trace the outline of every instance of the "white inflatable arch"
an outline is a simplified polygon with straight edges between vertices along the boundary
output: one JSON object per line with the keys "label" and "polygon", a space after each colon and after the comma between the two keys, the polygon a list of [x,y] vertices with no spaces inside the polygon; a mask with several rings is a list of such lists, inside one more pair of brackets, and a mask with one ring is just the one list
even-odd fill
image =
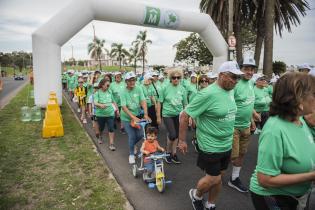
{"label": "white inflatable arch", "polygon": [[85,26],[93,20],[98,20],[128,24],[184,31],[189,31],[198,33],[206,43],[206,45],[214,57],[214,70],[223,62],[227,60],[228,47],[224,39],[214,23],[208,15],[199,13],[152,6],[148,6],[131,0],[73,0],[69,5],[64,8],[32,34],[33,63],[34,75],[34,86],[35,104],[44,108],[48,100],[49,91],[56,91],[59,104],[62,104],[61,66],[61,46],[67,42],[72,37]]}

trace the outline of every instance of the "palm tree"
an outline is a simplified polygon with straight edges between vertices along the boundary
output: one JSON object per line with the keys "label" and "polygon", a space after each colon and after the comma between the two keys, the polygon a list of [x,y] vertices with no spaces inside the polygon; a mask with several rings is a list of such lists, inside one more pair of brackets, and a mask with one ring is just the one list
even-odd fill
{"label": "palm tree", "polygon": [[139,53],[139,49],[136,47],[131,47],[129,50],[129,54],[128,59],[129,63],[133,63],[135,73],[136,75],[136,65],[138,60],[139,62],[140,58]]}
{"label": "palm tree", "polygon": [[124,48],[123,49],[123,44],[113,43],[111,47],[112,47],[110,54],[111,57],[116,57],[118,59],[120,68],[121,69],[122,60],[127,56],[129,55],[128,51]]}
{"label": "palm tree", "polygon": [[136,40],[131,43],[134,45],[135,45],[135,47],[139,49],[140,56],[142,59],[143,69],[143,73],[144,75],[144,71],[146,59],[145,59],[148,49],[148,44],[152,44],[152,41],[148,39],[147,38],[147,31],[140,31],[138,35],[137,36]]}
{"label": "palm tree", "polygon": [[103,55],[104,51],[106,51],[108,50],[104,48],[105,40],[99,39],[96,36],[93,41],[94,42],[89,43],[88,46],[88,52],[92,58],[99,61],[100,70],[101,68],[102,70],[101,65],[101,56]]}

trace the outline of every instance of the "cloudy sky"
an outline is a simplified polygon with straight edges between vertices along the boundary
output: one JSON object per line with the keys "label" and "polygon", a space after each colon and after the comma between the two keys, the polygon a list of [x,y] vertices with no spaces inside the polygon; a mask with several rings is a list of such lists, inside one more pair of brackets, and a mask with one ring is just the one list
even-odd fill
{"label": "cloudy sky", "polygon": [[[106,40],[106,46],[109,50],[112,43],[123,43],[126,48],[129,48],[131,43],[135,38],[139,31],[147,29],[149,38],[154,42],[149,48],[148,60],[150,65],[157,64],[172,65],[175,55],[175,50],[172,46],[181,39],[189,35],[187,32],[182,32],[149,28],[98,21],[93,21],[87,25],[78,33],[71,38],[62,48],[62,60],[71,58],[71,46],[73,46],[75,59],[88,59],[87,44],[93,40],[93,33],[92,22],[96,29],[96,35],[100,38]],[[31,35],[36,29],[47,21],[62,8],[68,4],[71,0],[30,0],[26,1],[20,0],[0,0],[0,52],[9,52],[17,50],[31,51]],[[297,27],[293,27],[293,33],[284,32],[282,39],[277,35],[274,40],[274,60],[280,60],[290,64],[300,64],[306,62],[315,64],[315,0],[308,0],[312,9],[307,12],[307,16],[302,19],[302,24]],[[162,7],[198,11],[198,5],[201,0],[134,0],[141,2]]]}

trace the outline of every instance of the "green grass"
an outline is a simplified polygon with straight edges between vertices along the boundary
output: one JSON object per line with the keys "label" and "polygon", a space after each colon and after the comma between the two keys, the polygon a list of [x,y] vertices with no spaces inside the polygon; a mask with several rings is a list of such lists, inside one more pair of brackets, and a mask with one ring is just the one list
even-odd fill
{"label": "green grass", "polygon": [[[119,66],[102,66],[102,70],[105,71],[119,71]],[[67,71],[69,69],[80,70],[78,71],[82,70],[86,70],[89,68],[82,66],[66,66]],[[128,71],[134,70],[134,68],[132,67],[122,67],[122,69],[126,69]],[[88,70],[95,70],[100,68],[97,67],[91,67],[93,68]]]}
{"label": "green grass", "polygon": [[16,76],[17,75],[21,74],[25,76],[25,75],[29,75],[28,74],[30,70],[31,69],[25,68],[24,67],[20,73],[20,71],[17,67],[14,71],[14,68],[12,67],[1,67],[1,70],[5,71],[8,77],[9,76],[13,76],[15,71]]}
{"label": "green grass", "polygon": [[108,176],[109,174],[108,169],[105,168],[100,156],[95,151],[94,146],[74,117],[71,111],[67,105],[63,105],[61,109],[64,121],[65,136],[60,138],[44,139],[41,138],[42,122],[30,122],[24,123],[20,121],[20,107],[25,104],[28,87],[25,87],[4,109],[0,110],[0,209],[98,209],[115,210],[124,209],[124,205],[126,201],[116,182]]}

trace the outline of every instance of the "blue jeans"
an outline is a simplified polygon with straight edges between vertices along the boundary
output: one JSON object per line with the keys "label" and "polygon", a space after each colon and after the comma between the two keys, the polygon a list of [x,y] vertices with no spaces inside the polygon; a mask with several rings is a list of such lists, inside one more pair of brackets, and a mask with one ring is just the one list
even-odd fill
{"label": "blue jeans", "polygon": [[126,132],[128,136],[129,149],[129,153],[130,155],[134,155],[134,147],[137,143],[138,142],[144,138],[144,136],[142,128],[138,129],[137,128],[133,128],[130,124],[130,122],[124,121],[122,121],[123,124]]}

